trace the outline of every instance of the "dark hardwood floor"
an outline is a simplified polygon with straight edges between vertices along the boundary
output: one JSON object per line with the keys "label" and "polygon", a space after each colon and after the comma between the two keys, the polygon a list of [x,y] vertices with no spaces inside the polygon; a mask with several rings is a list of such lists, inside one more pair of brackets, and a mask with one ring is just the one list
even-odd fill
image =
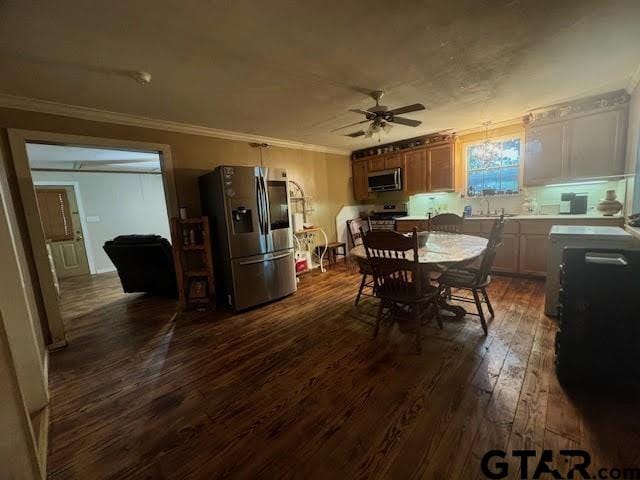
{"label": "dark hardwood floor", "polygon": [[[567,394],[558,384],[553,369],[554,322],[543,315],[544,284],[538,281],[496,276],[489,290],[497,313],[484,337],[477,317],[445,322],[443,331],[431,324],[425,330],[422,355],[417,355],[412,337],[404,335],[397,326],[383,326],[377,341],[371,339],[375,300],[366,298],[359,308],[352,307],[360,276],[340,265],[325,274],[303,277],[299,291],[287,299],[237,315],[226,313],[192,313],[175,317],[175,301],[121,293],[117,276],[110,274],[62,282],[62,307],[68,329],[69,348],[50,354],[51,415],[49,473],[51,479],[154,478],[387,478],[464,479],[483,478],[479,460],[489,450],[583,448],[591,453],[595,467],[640,466],[640,420],[637,401],[587,398]],[[518,477],[518,462],[510,461],[510,478]],[[564,473],[568,465],[556,457],[557,468]]]}

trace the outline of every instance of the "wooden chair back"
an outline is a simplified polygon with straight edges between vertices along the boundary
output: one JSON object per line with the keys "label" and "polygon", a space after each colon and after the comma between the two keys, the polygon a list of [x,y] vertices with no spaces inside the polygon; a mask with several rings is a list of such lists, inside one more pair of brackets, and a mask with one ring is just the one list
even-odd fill
{"label": "wooden chair back", "polygon": [[464,221],[464,218],[452,213],[445,213],[437,215],[434,217],[429,218],[429,231],[438,232],[461,233]]}
{"label": "wooden chair back", "polygon": [[418,238],[417,229],[414,227],[412,236],[408,236],[392,231],[371,231],[362,237],[368,261],[373,272],[376,296],[380,298],[419,298],[421,290],[421,280],[418,249]]}
{"label": "wooden chair back", "polygon": [[480,284],[485,283],[489,275],[499,247],[502,246],[502,240],[505,222],[504,216],[501,216],[494,221],[488,241],[487,248],[482,258],[480,267],[476,273],[475,283]]}
{"label": "wooden chair back", "polygon": [[372,230],[370,224],[369,219],[356,218],[356,219],[347,220],[347,229],[351,243],[351,248],[358,246],[363,244],[362,240],[363,234],[367,233]]}

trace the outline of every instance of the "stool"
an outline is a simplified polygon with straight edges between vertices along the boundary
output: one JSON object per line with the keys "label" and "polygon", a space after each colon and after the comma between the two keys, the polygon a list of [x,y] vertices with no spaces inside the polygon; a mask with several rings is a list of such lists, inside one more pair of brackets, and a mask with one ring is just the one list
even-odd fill
{"label": "stool", "polygon": [[[337,263],[337,257],[338,255],[342,256],[346,259],[346,244],[343,242],[332,242],[327,244],[326,258],[329,265]],[[316,248],[316,253],[319,257],[324,249],[324,245],[317,245]]]}

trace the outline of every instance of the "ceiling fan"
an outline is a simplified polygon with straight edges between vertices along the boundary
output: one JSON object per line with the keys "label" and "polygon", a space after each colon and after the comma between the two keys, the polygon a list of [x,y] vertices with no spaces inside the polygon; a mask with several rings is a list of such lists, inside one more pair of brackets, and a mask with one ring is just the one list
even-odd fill
{"label": "ceiling fan", "polygon": [[363,136],[370,139],[374,134],[382,132],[387,133],[390,131],[394,124],[416,127],[423,123],[420,121],[397,116],[398,115],[425,110],[425,106],[419,103],[414,104],[389,110],[387,106],[378,104],[384,95],[384,91],[378,90],[370,93],[370,96],[376,101],[375,105],[367,110],[353,109],[349,111],[365,115],[366,119],[362,121],[354,123],[332,130],[334,132],[350,127],[370,122],[370,124],[366,130],[360,130],[344,135],[354,138]]}

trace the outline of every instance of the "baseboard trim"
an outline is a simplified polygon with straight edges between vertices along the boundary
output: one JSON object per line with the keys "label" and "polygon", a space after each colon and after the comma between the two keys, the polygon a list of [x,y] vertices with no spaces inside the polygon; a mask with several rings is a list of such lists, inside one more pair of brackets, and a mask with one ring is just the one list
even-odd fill
{"label": "baseboard trim", "polygon": [[105,268],[101,269],[96,269],[96,274],[100,274],[114,272],[117,270],[114,268]]}
{"label": "baseboard trim", "polygon": [[50,408],[48,404],[30,418],[36,443],[36,450],[41,472],[43,472],[43,478],[46,478],[47,466],[48,442],[48,438],[50,415]]}

